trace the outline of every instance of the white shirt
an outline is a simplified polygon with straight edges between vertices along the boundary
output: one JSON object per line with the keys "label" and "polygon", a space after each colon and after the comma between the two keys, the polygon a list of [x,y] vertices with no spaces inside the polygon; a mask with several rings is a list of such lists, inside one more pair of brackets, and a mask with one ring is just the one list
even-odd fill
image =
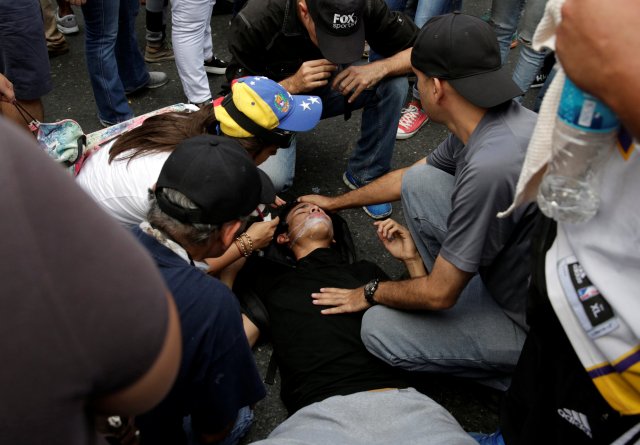
{"label": "white shirt", "polygon": [[144,220],[149,209],[148,196],[148,191],[156,182],[162,167],[169,156],[171,152],[148,154],[135,158],[131,161],[115,159],[112,163],[108,165],[109,150],[114,142],[110,142],[89,156],[76,178],[77,183],[108,213],[125,225],[137,225]]}

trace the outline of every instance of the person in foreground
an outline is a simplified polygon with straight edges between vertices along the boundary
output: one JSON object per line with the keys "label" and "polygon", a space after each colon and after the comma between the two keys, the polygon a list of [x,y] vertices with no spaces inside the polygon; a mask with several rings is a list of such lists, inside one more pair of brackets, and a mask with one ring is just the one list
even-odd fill
{"label": "person in foreground", "polygon": [[317,304],[331,307],[322,311],[327,314],[368,310],[364,315],[362,337],[369,350],[390,364],[408,369],[468,376],[502,390],[506,389],[505,375],[513,370],[526,335],[525,307],[529,268],[529,233],[538,210],[534,204],[518,210],[508,219],[496,219],[495,214],[510,204],[536,116],[512,100],[521,93],[511,79],[506,67],[501,67],[498,43],[491,27],[479,18],[455,13],[433,18],[422,28],[412,52],[411,61],[418,81],[422,102],[433,121],[443,124],[452,132],[430,155],[412,166],[392,172],[363,188],[334,198],[313,195],[300,197],[302,202],[313,202],[332,211],[372,203],[402,199],[407,225],[428,272],[425,276],[404,281],[386,281],[350,289],[325,287],[311,295]]}
{"label": "person in foreground", "polygon": [[[272,202],[276,194],[267,176],[256,167],[250,157],[240,145],[225,137],[202,135],[181,142],[164,163],[154,191],[150,195],[150,208],[146,220],[133,230],[134,235],[151,254],[175,299],[183,332],[183,357],[178,377],[169,395],[153,410],[137,419],[143,443],[185,444],[188,436],[191,443],[236,443],[251,425],[252,413],[249,407],[264,398],[265,392],[243,329],[243,323],[236,297],[223,283],[198,268],[196,264],[207,258],[220,256],[236,239],[245,226],[247,217],[260,202]],[[184,416],[191,416],[185,421],[186,433],[182,430]]]}
{"label": "person in foreground", "polygon": [[3,259],[0,263],[0,330],[3,336],[0,353],[3,365],[0,369],[0,444],[39,444],[82,445],[98,441],[94,423],[98,415],[134,415],[149,410],[167,394],[177,374],[181,352],[180,324],[174,303],[151,259],[127,232],[100,210],[36,144],[32,137],[0,116],[0,195],[7,208],[0,223],[3,235]]}
{"label": "person in foreground", "polygon": [[[386,274],[376,265],[368,261],[348,262],[335,247],[333,220],[321,209],[309,203],[294,203],[283,210],[276,240],[295,260],[295,266],[286,266],[261,258],[253,258],[251,262],[253,285],[264,303],[270,318],[269,333],[282,380],[281,397],[291,416],[259,444],[297,443],[314,444],[372,444],[395,443],[434,444],[463,444],[474,442],[446,410],[428,397],[409,387],[397,370],[382,362],[367,351],[360,338],[361,313],[342,314],[334,317],[325,317],[309,298],[309,293],[323,286],[359,285],[373,279],[386,278]],[[415,259],[421,265],[417,251],[404,249],[402,239],[409,234],[392,221],[379,222],[380,234],[391,251],[403,254],[409,266]]]}
{"label": "person in foreground", "polygon": [[[531,328],[510,387],[502,405],[498,433],[477,437],[480,443],[489,445],[534,444],[637,444],[640,433],[640,381],[638,377],[640,365],[640,302],[635,291],[639,285],[640,253],[635,247],[640,243],[638,229],[640,214],[637,198],[640,188],[640,114],[637,106],[640,90],[634,68],[640,68],[636,45],[622,38],[635,29],[640,18],[640,3],[615,0],[604,4],[595,0],[567,0],[562,7],[562,20],[557,29],[555,42],[559,61],[572,81],[586,91],[602,99],[617,115],[625,128],[619,134],[616,146],[602,168],[602,181],[598,189],[601,200],[597,215],[582,224],[570,224],[544,219],[536,231],[533,269],[528,316]],[[620,42],[612,52],[609,41]],[[599,15],[597,21],[589,21],[595,14]]]}
{"label": "person in foreground", "polygon": [[[389,171],[395,143],[395,134],[408,85],[406,76],[410,71],[409,55],[417,33],[416,25],[403,14],[390,11],[382,0],[251,0],[231,22],[229,48],[232,58],[226,73],[228,81],[249,74],[267,76],[279,82],[292,94],[309,93],[319,96],[324,104],[322,119],[337,116],[350,117],[352,110],[363,109],[360,135],[343,175],[343,180],[350,189],[360,187]],[[292,185],[295,168],[295,152],[293,148],[286,151],[279,151],[275,159],[288,166],[274,182],[278,188]],[[365,65],[355,65],[362,57],[365,39],[373,49],[385,58]],[[368,206],[364,211],[376,220],[391,215],[391,205],[386,203],[382,205]]]}

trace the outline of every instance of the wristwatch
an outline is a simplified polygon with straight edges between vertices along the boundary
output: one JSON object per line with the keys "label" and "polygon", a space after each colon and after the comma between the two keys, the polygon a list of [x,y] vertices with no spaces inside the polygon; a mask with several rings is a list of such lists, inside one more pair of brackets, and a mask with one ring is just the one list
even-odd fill
{"label": "wristwatch", "polygon": [[369,282],[364,286],[364,296],[367,302],[368,303],[372,306],[378,304],[374,299],[374,295],[378,287],[379,282],[379,278],[375,278]]}

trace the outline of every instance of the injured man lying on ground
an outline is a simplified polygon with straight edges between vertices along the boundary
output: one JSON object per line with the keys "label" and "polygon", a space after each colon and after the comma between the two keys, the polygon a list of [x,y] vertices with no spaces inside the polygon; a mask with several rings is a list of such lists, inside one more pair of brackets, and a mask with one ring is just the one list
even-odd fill
{"label": "injured man lying on ground", "polygon": [[[270,434],[261,444],[277,444],[293,440],[311,444],[343,443],[356,444],[388,443],[471,444],[475,443],[448,412],[433,400],[410,387],[401,374],[369,353],[360,339],[362,313],[348,313],[328,316],[321,313],[324,307],[315,304],[311,294],[325,287],[356,287],[386,279],[386,274],[376,265],[368,261],[354,261],[353,247],[347,226],[341,218],[329,215],[313,204],[293,202],[282,211],[275,239],[276,245],[262,257],[252,257],[237,279],[235,290],[247,308],[247,299],[255,299],[249,306],[255,310],[256,302],[266,310],[266,315],[248,314],[271,340],[282,380],[282,399],[291,416]],[[391,220],[377,222],[379,236],[392,254],[411,249],[410,237],[405,228]]]}

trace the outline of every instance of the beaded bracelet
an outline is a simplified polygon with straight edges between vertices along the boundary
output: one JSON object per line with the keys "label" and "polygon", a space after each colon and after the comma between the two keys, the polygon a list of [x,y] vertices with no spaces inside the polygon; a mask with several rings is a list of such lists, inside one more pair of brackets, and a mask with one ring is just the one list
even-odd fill
{"label": "beaded bracelet", "polygon": [[245,232],[244,232],[239,236],[242,238],[246,240],[248,244],[248,255],[250,255],[252,254],[254,249],[253,246],[253,242],[249,235]]}
{"label": "beaded bracelet", "polygon": [[248,253],[245,245],[243,240],[242,240],[241,236],[239,236],[235,239],[235,243],[238,248],[238,249],[240,252],[244,257],[248,257],[249,255],[249,253]]}
{"label": "beaded bracelet", "polygon": [[[242,255],[246,257],[250,256],[253,252],[253,244],[252,240],[249,235],[245,232],[244,232],[235,239],[235,243]],[[245,243],[246,240],[246,245]]]}

